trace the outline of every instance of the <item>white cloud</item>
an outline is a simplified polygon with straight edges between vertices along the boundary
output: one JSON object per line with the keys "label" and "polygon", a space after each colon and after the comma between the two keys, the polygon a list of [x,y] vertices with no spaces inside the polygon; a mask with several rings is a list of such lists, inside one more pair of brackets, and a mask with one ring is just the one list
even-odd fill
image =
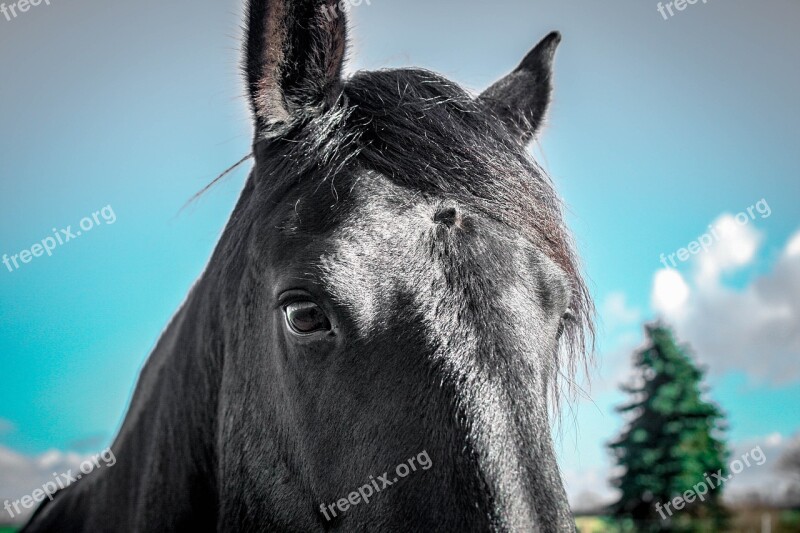
{"label": "white cloud", "polygon": [[769,435],[765,438],[765,442],[767,446],[774,447],[780,446],[784,440],[783,436],[779,433],[774,433]]}
{"label": "white cloud", "polygon": [[800,231],[792,237],[786,247],[785,252],[786,256],[791,257],[800,255]]}
{"label": "white cloud", "polygon": [[684,280],[682,276],[677,270],[669,269],[662,269],[657,272],[654,278],[652,297],[652,304],[655,310],[667,314],[679,314],[686,304],[691,294],[690,288]]}
{"label": "white cloud", "polygon": [[[725,496],[728,501],[751,501],[751,494],[757,494],[763,498],[779,502],[785,495],[791,485],[791,481],[778,466],[781,457],[791,446],[800,444],[800,437],[789,438],[778,433],[746,440],[735,444],[731,447],[731,454],[729,462],[739,461],[744,465],[744,469],[725,483]],[[762,452],[764,457],[763,464],[759,465],[753,459],[760,459]],[[746,466],[743,456],[749,457],[750,467]]]}
{"label": "white cloud", "polygon": [[722,282],[721,274],[752,264],[760,240],[752,228],[736,226],[724,241],[697,258],[696,269],[688,281],[676,270],[661,270],[655,276],[652,293],[652,307],[675,328],[680,339],[689,343],[694,349],[698,358],[709,366],[712,372],[743,371],[754,380],[780,384],[800,380],[800,231],[791,238],[772,271],[755,279],[742,289],[731,289]]}
{"label": "white cloud", "polygon": [[712,245],[707,251],[702,251],[697,259],[700,279],[707,282],[713,282],[723,273],[732,271],[748,264],[755,258],[759,246],[762,240],[761,234],[756,231],[752,226],[739,224],[734,216],[725,213],[712,223],[711,227],[714,233],[719,236],[719,240]]}
{"label": "white cloud", "polygon": [[[33,457],[22,455],[10,449],[0,446],[0,502],[8,501],[13,502],[26,495],[30,495],[34,489],[41,488],[44,483],[54,479],[54,473],[58,474],[65,473],[69,470],[76,471],[81,463],[86,458],[74,453],[66,453],[54,450],[49,451],[39,456]],[[6,510],[0,508],[0,523],[8,522],[17,523],[23,522],[34,512],[35,508],[26,509],[22,515],[11,517]]]}
{"label": "white cloud", "polygon": [[606,467],[599,467],[565,470],[562,474],[570,505],[574,512],[589,512],[596,511],[614,502],[619,496],[618,490],[610,486],[609,481],[612,472]]}

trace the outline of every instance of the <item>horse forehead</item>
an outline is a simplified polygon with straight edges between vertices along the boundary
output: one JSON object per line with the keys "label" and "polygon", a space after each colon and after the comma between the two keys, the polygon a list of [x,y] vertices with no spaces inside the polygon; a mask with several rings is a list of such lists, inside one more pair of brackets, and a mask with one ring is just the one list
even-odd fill
{"label": "horse forehead", "polygon": [[478,315],[501,310],[492,304],[498,300],[528,302],[535,289],[530,281],[534,278],[531,245],[502,224],[458,202],[437,198],[424,198],[417,193],[378,195],[360,199],[349,215],[327,237],[328,243],[316,264],[327,289],[338,302],[347,306],[363,331],[370,331],[405,312],[404,318],[421,317],[432,321],[448,309],[463,316],[465,308]]}

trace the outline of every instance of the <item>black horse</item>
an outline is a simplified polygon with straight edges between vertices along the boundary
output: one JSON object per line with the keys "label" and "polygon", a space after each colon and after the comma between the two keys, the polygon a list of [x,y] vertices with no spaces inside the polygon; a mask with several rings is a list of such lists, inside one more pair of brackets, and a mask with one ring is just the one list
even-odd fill
{"label": "black horse", "polygon": [[347,24],[332,0],[250,0],[244,65],[255,121],[254,168],[207,268],[167,329],[142,372],[127,417],[112,447],[118,462],[62,490],[39,508],[24,531],[149,532],[178,531],[574,531],[574,526],[553,449],[550,421],[559,383],[584,356],[592,330],[592,307],[554,187],[525,149],[543,124],[551,93],[551,66],[560,35],[553,32],[532,50],[516,70],[476,98],[437,74],[415,69],[362,72],[343,79]]}

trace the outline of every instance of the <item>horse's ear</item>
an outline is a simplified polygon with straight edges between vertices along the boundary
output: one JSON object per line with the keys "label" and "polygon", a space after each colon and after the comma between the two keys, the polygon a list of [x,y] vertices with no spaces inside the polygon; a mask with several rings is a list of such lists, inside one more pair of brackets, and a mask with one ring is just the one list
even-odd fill
{"label": "horse's ear", "polygon": [[245,68],[251,104],[259,135],[278,134],[297,121],[321,113],[338,97],[342,87],[342,70],[346,49],[346,24],[345,13],[339,9],[337,0],[249,0],[245,48]]}
{"label": "horse's ear", "polygon": [[483,102],[498,116],[521,142],[527,144],[534,138],[542,126],[549,106],[552,89],[552,73],[553,61],[556,49],[561,40],[561,33],[553,32],[548,35],[526,56],[517,69],[487,89],[478,99]]}

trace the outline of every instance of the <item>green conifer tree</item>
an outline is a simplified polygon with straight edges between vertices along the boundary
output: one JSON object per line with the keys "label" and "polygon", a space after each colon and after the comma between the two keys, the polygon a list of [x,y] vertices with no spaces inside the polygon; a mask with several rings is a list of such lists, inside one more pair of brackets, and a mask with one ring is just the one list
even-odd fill
{"label": "green conifer tree", "polygon": [[671,330],[662,323],[645,326],[648,342],[645,348],[635,354],[637,384],[623,387],[632,397],[631,402],[617,409],[628,416],[628,425],[619,438],[609,445],[622,473],[613,481],[621,492],[621,498],[611,507],[612,513],[637,531],[718,531],[725,527],[726,514],[720,500],[724,486],[708,490],[701,501],[697,498],[680,510],[665,506],[674,498],[681,496],[709,476],[721,470],[724,476],[728,452],[723,440],[724,418],[718,407],[704,398],[703,373],[690,357],[688,349],[678,345]]}

